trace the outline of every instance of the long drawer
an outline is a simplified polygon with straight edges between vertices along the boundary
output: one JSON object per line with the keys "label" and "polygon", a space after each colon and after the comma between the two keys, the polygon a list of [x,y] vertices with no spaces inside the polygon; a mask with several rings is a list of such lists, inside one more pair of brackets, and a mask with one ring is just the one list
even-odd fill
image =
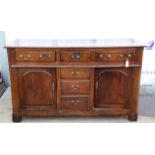
{"label": "long drawer", "polygon": [[25,63],[44,62],[48,63],[57,61],[56,60],[56,53],[54,49],[16,49],[15,54],[15,59],[17,63]]}
{"label": "long drawer", "polygon": [[138,62],[137,57],[137,53],[135,49],[133,48],[131,48],[127,49],[129,48],[121,49],[123,48],[119,49],[119,48],[117,49],[97,49],[95,53],[95,62],[101,63],[104,64],[125,64],[127,62],[130,64],[134,64]]}

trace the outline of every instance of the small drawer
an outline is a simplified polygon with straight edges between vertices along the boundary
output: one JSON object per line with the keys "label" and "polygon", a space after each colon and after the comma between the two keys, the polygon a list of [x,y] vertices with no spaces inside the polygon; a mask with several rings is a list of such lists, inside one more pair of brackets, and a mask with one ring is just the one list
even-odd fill
{"label": "small drawer", "polygon": [[63,68],[65,69],[61,69],[61,78],[66,79],[89,79],[90,75],[90,70],[88,69],[72,68]]}
{"label": "small drawer", "polygon": [[134,62],[135,64],[136,58],[136,54],[135,50],[131,50],[125,49],[124,50],[120,49],[116,50],[118,49],[110,49],[98,51],[95,53],[95,58],[97,62],[101,62],[106,63],[111,62],[116,63],[114,62],[118,63],[117,62],[125,63],[126,60],[130,60],[128,61],[133,64]]}
{"label": "small drawer", "polygon": [[67,110],[80,110],[87,111],[88,109],[88,97],[73,97],[69,96],[71,97],[61,97],[61,108]]}
{"label": "small drawer", "polygon": [[61,92],[63,95],[66,94],[88,94],[89,92],[89,81],[85,80],[87,81],[71,80],[62,80],[61,83]]}
{"label": "small drawer", "polygon": [[15,54],[15,58],[17,62],[54,62],[56,57],[55,55],[55,51],[51,49],[45,49],[47,50],[43,49],[42,50],[40,49],[34,49],[30,50],[26,49],[16,49]]}
{"label": "small drawer", "polygon": [[71,49],[67,49],[69,50],[64,50],[60,52],[60,61],[63,62],[83,62],[85,63],[90,62],[90,52],[87,50],[82,49],[84,50],[81,49],[77,50]]}

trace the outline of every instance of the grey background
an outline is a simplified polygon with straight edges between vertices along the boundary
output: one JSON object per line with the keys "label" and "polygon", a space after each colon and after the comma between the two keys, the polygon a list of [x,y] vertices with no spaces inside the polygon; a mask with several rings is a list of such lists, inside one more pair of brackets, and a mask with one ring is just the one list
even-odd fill
{"label": "grey background", "polygon": [[9,74],[8,60],[7,56],[7,52],[5,48],[4,49],[5,43],[5,32],[1,31],[0,32],[0,59],[1,73],[4,81],[7,86],[10,85]]}

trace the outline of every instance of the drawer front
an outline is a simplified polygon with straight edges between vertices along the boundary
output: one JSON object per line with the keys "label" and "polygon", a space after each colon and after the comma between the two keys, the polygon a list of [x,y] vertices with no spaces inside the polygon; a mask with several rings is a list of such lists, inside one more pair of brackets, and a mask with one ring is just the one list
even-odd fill
{"label": "drawer front", "polygon": [[87,50],[64,50],[60,52],[60,61],[63,62],[82,62],[87,63],[85,62],[90,62],[90,52]]}
{"label": "drawer front", "polygon": [[17,49],[15,52],[15,58],[17,62],[54,62],[56,58],[55,53],[55,51],[50,49],[44,50],[45,49],[41,50],[25,50],[27,49],[23,50]]}
{"label": "drawer front", "polygon": [[89,81],[82,81],[76,80],[78,81],[74,80],[65,80],[64,82],[64,79],[61,83],[61,92],[63,95],[66,94],[88,94],[89,92]]}
{"label": "drawer front", "polygon": [[96,62],[100,62],[107,63],[111,62],[114,63],[125,63],[126,60],[130,60],[128,61],[133,64],[134,62],[135,64],[136,58],[136,54],[135,50],[125,50],[125,49],[123,50],[119,49],[121,50],[117,49],[119,50],[115,49],[109,49],[105,50],[101,50],[96,52],[95,54],[95,58]]}
{"label": "drawer front", "polygon": [[87,111],[88,109],[88,97],[61,97],[61,107],[62,109],[71,110],[82,110]]}
{"label": "drawer front", "polygon": [[65,69],[61,69],[61,78],[64,79],[89,79],[90,75],[90,73],[89,69],[85,69],[75,68],[63,68]]}

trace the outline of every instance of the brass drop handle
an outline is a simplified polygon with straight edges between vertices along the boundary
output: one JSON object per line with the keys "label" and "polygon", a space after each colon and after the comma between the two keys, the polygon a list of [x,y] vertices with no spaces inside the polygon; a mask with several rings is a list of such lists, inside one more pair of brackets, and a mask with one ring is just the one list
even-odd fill
{"label": "brass drop handle", "polygon": [[76,100],[71,100],[72,103],[76,102],[74,101]]}
{"label": "brass drop handle", "polygon": [[72,59],[80,59],[80,53],[74,53],[73,55],[72,53],[72,57],[71,55]]}
{"label": "brass drop handle", "polygon": [[107,57],[110,58],[113,56],[110,54],[109,53]]}
{"label": "brass drop handle", "polygon": [[25,56],[22,54],[20,54],[19,57],[22,58]]}
{"label": "brass drop handle", "polygon": [[71,100],[71,104],[72,102],[75,106],[76,105],[81,102],[79,101],[81,100]]}
{"label": "brass drop handle", "polygon": [[31,55],[29,54],[26,56],[29,58],[31,58]]}
{"label": "brass drop handle", "polygon": [[77,89],[81,86],[77,85],[72,85],[71,87],[74,89]]}
{"label": "brass drop handle", "polygon": [[105,55],[101,54],[100,53],[99,58],[102,59],[106,60],[112,58],[112,55],[110,54],[103,56]]}
{"label": "brass drop handle", "polygon": [[77,72],[72,71],[71,74],[74,75],[79,75],[79,74],[78,70]]}
{"label": "brass drop handle", "polygon": [[31,55],[29,54],[26,55],[20,54],[19,57],[24,59],[25,60],[26,60],[31,58]]}
{"label": "brass drop handle", "polygon": [[103,58],[103,54],[100,54],[99,57],[102,58]]}
{"label": "brass drop handle", "polygon": [[50,58],[52,56],[49,54],[40,54],[39,57],[42,58]]}
{"label": "brass drop handle", "polygon": [[79,101],[81,100],[76,100],[77,103],[81,102]]}
{"label": "brass drop handle", "polygon": [[122,54],[120,54],[120,58],[123,58],[125,56]]}

